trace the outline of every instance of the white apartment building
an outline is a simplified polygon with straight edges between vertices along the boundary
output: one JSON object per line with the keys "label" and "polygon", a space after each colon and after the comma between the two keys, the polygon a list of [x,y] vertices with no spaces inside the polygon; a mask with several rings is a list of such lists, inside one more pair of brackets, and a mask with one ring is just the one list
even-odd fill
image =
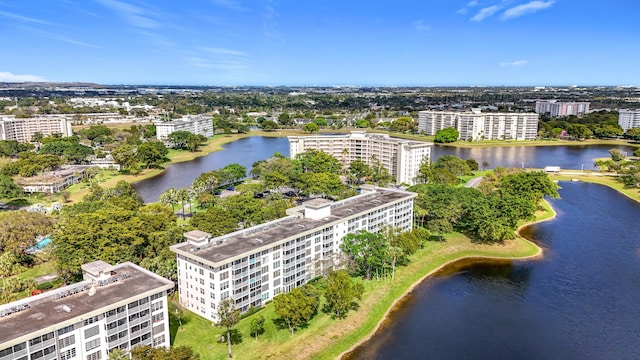
{"label": "white apartment building", "polygon": [[546,114],[552,117],[561,116],[566,116],[573,115],[580,116],[588,113],[589,111],[590,102],[559,102],[556,100],[541,100],[536,102],[535,112],[539,114]]}
{"label": "white apartment building", "polygon": [[625,132],[632,128],[640,128],[640,110],[632,110],[620,109],[619,114],[618,123]]}
{"label": "white apartment building", "polygon": [[456,128],[459,132],[459,139],[467,141],[492,140],[535,140],[537,136],[539,115],[534,113],[483,113],[478,109],[473,109],[467,112],[423,111],[419,111],[418,130],[427,135],[435,135],[437,131],[449,127]]}
{"label": "white apartment building", "polygon": [[0,306],[0,360],[48,360],[52,359],[67,360],[73,359],[86,360],[108,359],[108,351],[117,348],[127,351],[138,345],[151,345],[155,347],[170,347],[170,339],[166,293],[172,289],[175,283],[129,262],[113,266],[100,260],[82,266],[84,273],[84,281]]}
{"label": "white apartment building", "polygon": [[177,254],[179,300],[182,306],[213,322],[217,322],[216,307],[221,299],[231,298],[243,313],[252,306],[260,307],[280,293],[289,291],[304,284],[314,277],[326,274],[329,269],[340,267],[341,263],[340,243],[345,235],[361,230],[376,232],[387,226],[403,231],[411,230],[413,222],[413,200],[418,194],[399,190],[364,186],[362,194],[337,202],[321,199],[314,199],[287,211],[288,216],[277,220],[212,239],[209,233],[196,230],[185,233],[186,242],[171,246],[171,250]]}
{"label": "white apartment building", "polygon": [[213,137],[213,125],[211,117],[203,116],[198,116],[189,116],[166,122],[153,122],[156,126],[156,136],[158,140],[165,141],[171,133],[178,131],[187,131],[195,134],[199,134],[208,137]]}
{"label": "white apartment building", "polygon": [[16,118],[13,116],[2,116],[0,119],[0,140],[15,140],[23,143],[30,142],[34,134],[39,132],[44,136],[59,134],[63,137],[73,136],[71,124],[65,117],[57,117],[49,116],[45,117],[23,118]]}
{"label": "white apartment building", "polygon": [[292,159],[298,154],[310,149],[320,150],[340,160],[345,168],[353,161],[358,159],[370,165],[377,161],[388,170],[398,184],[404,183],[412,185],[418,173],[419,167],[423,160],[430,161],[432,143],[395,138],[389,136],[385,134],[368,134],[364,131],[351,131],[351,134],[344,135],[289,136],[290,155]]}

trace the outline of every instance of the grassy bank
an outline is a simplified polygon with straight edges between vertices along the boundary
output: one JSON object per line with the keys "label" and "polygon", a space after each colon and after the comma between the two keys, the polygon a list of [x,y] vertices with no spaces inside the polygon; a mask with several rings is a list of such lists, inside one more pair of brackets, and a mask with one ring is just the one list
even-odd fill
{"label": "grassy bank", "polygon": [[[252,134],[233,134],[231,135],[217,135],[209,140],[196,152],[191,152],[184,150],[170,150],[168,154],[169,162],[162,165],[166,166],[175,163],[189,161],[201,156],[204,156],[212,152],[223,150],[223,145],[246,137],[252,136]],[[129,183],[133,183],[147,179],[162,173],[163,169],[144,169],[141,173],[134,175],[122,175],[117,172],[108,170],[103,170],[97,175],[95,179],[101,187],[106,188],[114,187],[118,181],[122,180]],[[80,201],[85,195],[89,193],[90,187],[87,183],[78,183],[66,189],[71,195],[69,199],[72,202]]]}
{"label": "grassy bank", "polygon": [[[541,249],[527,240],[520,238],[500,244],[487,245],[472,243],[469,238],[461,234],[449,234],[444,242],[429,242],[413,256],[410,265],[397,269],[394,282],[387,278],[362,282],[366,290],[358,310],[350,313],[346,319],[336,320],[321,312],[311,321],[308,327],[298,330],[292,338],[287,329],[276,329],[273,320],[276,316],[270,303],[259,313],[266,318],[265,333],[254,339],[249,336],[250,317],[242,320],[236,328],[242,335],[242,342],[233,347],[235,357],[243,359],[278,359],[282,358],[301,359],[333,359],[338,357],[372,335],[378,327],[384,324],[384,319],[403,297],[428,276],[449,264],[464,259],[484,258],[509,260],[535,257],[540,255]],[[226,345],[217,343],[216,340],[224,329],[213,326],[210,322],[190,312],[186,312],[183,331],[179,331],[174,317],[171,322],[172,345],[190,345],[204,359],[226,359]],[[550,211],[544,210],[537,214],[540,220],[553,216]]]}
{"label": "grassy bank", "polygon": [[597,176],[586,173],[584,174],[561,175],[555,174],[550,174],[550,178],[553,180],[566,181],[576,180],[604,185],[616,190],[622,194],[640,203],[640,189],[636,188],[628,187],[618,181],[616,177],[608,176]]}

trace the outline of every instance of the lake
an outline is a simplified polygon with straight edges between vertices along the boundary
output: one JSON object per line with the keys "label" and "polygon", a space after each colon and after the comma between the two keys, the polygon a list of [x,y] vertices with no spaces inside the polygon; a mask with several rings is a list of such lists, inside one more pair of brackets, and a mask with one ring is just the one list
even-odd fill
{"label": "lake", "polygon": [[529,226],[521,233],[545,248],[543,260],[455,265],[420,284],[391,315],[387,325],[346,359],[606,359],[640,359],[640,307],[638,300],[640,283],[640,205],[609,188],[595,184],[575,182],[561,182],[560,199],[550,201],[558,216],[554,220]]}
{"label": "lake", "polygon": [[[196,177],[203,173],[221,168],[229,164],[236,163],[246,167],[249,172],[254,162],[267,159],[277,152],[289,156],[289,146],[287,137],[273,138],[257,136],[252,136],[223,145],[224,150],[206,155],[190,161],[172,164],[167,166],[164,172],[157,176],[133,184],[134,189],[141,195],[145,203],[156,202],[161,194],[169,188],[179,188],[189,186]],[[608,151],[612,146],[604,145],[582,146],[542,146],[538,147],[524,146],[491,147],[479,148],[458,148],[435,145],[432,151],[432,161],[443,155],[454,155],[464,159],[474,158],[481,166],[483,161],[488,162],[491,169],[497,166],[540,168],[551,165],[567,169],[593,169],[593,159],[599,157],[609,157]],[[628,146],[615,146],[624,151],[633,152],[633,148]]]}

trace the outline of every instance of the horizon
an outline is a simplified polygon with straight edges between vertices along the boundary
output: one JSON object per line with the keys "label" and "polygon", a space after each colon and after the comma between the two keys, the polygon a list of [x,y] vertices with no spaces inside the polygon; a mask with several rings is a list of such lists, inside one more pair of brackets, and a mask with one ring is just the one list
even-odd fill
{"label": "horizon", "polygon": [[[269,87],[569,87],[634,87],[640,85],[640,73],[632,71],[640,59],[640,47],[633,45],[640,34],[640,28],[633,26],[640,4],[621,0],[607,2],[556,0],[470,0],[430,1],[401,0],[392,6],[385,2],[356,0],[346,3],[329,0],[318,3],[297,2],[290,0],[197,0],[184,5],[165,0],[104,0],[47,2],[40,0],[14,4],[0,0],[0,27],[3,33],[0,43],[5,51],[0,68],[0,82],[77,82],[116,86],[150,85],[154,86]],[[585,20],[597,18],[597,23]]]}

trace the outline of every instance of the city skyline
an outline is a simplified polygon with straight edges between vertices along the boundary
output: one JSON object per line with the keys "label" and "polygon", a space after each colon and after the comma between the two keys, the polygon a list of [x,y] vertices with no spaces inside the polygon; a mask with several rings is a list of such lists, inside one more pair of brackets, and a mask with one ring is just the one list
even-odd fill
{"label": "city skyline", "polygon": [[301,86],[539,86],[640,85],[640,76],[631,70],[640,58],[640,49],[635,40],[640,31],[634,24],[634,16],[640,5],[619,0],[606,2],[561,0],[401,1],[391,3],[380,1],[319,2],[216,0],[198,0],[185,4],[169,1],[103,0],[47,2],[39,0],[15,3],[0,0],[3,58],[0,62],[0,82],[44,81],[67,82],[91,82],[112,85],[123,84]]}

